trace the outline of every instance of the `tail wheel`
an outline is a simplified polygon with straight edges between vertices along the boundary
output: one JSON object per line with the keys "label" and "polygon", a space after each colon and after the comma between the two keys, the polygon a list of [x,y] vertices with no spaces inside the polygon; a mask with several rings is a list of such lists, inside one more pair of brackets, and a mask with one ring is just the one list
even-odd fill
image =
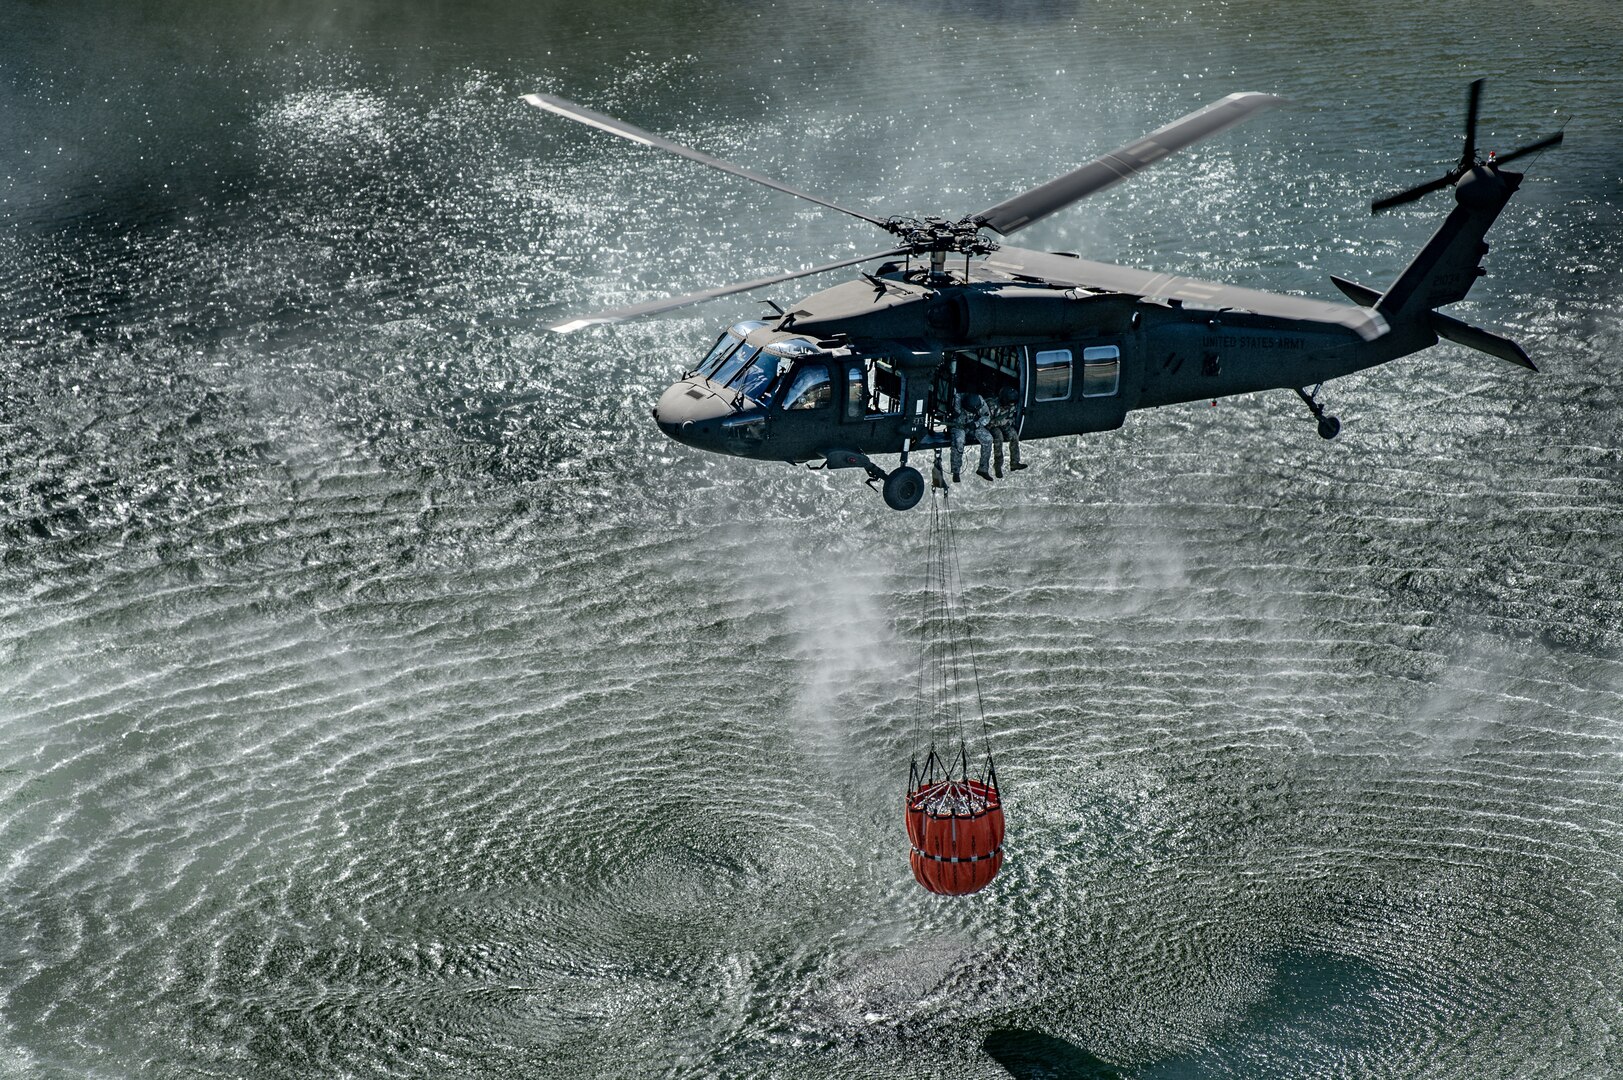
{"label": "tail wheel", "polygon": [[909,510],[921,500],[925,490],[925,484],[922,474],[916,469],[909,466],[900,466],[884,479],[882,493],[885,503],[894,510],[901,511]]}
{"label": "tail wheel", "polygon": [[1318,434],[1322,439],[1329,440],[1336,438],[1341,429],[1341,423],[1337,417],[1330,415],[1323,415],[1318,422]]}

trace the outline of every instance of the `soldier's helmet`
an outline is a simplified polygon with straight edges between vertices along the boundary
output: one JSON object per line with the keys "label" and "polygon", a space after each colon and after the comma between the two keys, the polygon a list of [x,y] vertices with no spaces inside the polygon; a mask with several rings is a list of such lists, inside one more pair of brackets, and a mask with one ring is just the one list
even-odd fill
{"label": "soldier's helmet", "polygon": [[971,393],[965,393],[962,398],[962,403],[964,408],[969,411],[976,411],[983,407],[983,399],[979,394]]}
{"label": "soldier's helmet", "polygon": [[1012,405],[1016,403],[1018,399],[1018,393],[1014,387],[1005,387],[1000,391],[999,398],[1000,403],[1004,405]]}

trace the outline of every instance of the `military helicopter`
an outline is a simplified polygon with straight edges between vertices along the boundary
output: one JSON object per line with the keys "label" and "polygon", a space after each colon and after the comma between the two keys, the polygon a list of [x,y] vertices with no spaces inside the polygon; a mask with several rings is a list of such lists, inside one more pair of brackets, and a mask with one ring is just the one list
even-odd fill
{"label": "military helicopter", "polygon": [[[892,249],[726,286],[568,319],[548,327],[563,334],[876,261],[877,270],[724,330],[701,361],[661,395],[652,417],[670,438],[706,451],[834,469],[861,469],[893,510],[911,509],[925,493],[923,474],[908,464],[911,454],[934,450],[936,482],[954,394],[1015,392],[1022,441],[1119,428],[1129,411],[1275,389],[1291,389],[1303,400],[1324,439],[1335,439],[1341,426],[1318,399],[1323,383],[1428,348],[1443,338],[1537,372],[1525,351],[1514,342],[1433,309],[1463,299],[1482,269],[1486,233],[1523,180],[1503,165],[1561,142],[1561,132],[1500,156],[1477,154],[1476,125],[1483,79],[1470,84],[1462,157],[1445,175],[1372,203],[1375,213],[1452,185],[1457,204],[1395,282],[1382,292],[1332,275],[1351,305],[1285,295],[1003,245],[982,233],[1009,235],[1285,100],[1262,93],[1232,94],[1041,185],[967,217],[876,218],[554,96],[526,94],[528,104],[640,144],[664,150],[869,222],[897,238]],[[899,454],[898,466],[886,471],[874,458]]]}

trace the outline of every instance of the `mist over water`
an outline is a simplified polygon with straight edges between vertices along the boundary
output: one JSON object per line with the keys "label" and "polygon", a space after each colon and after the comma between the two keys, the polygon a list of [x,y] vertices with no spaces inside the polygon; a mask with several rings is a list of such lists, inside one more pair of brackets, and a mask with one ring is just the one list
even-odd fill
{"label": "mist over water", "polygon": [[[1597,1077],[1623,1072],[1623,681],[1619,271],[1623,255],[1623,20],[1607,2],[1124,4],[671,5],[657,10],[492,1],[417,5],[10,4],[0,45],[0,1036],[0,1077],[665,1076]],[[1466,83],[1486,73],[1481,144],[1506,149],[1567,124],[1490,235],[1489,274],[1456,313],[1520,339],[1544,371],[1536,377],[1449,344],[1328,387],[1344,435],[1325,444],[1290,394],[1134,413],[1119,432],[1029,444],[1032,471],[956,496],[966,593],[1010,821],[1008,865],[984,894],[943,901],[912,882],[899,807],[912,736],[925,513],[893,514],[856,477],[704,456],[663,439],[647,409],[725,324],[832,283],[833,277],[562,338],[538,329],[559,316],[884,248],[863,224],[535,112],[518,95],[556,92],[870,213],[970,213],[1234,90],[1278,92],[1296,101],[1032,228],[1022,245],[1333,299],[1330,272],[1383,288],[1447,211],[1441,196],[1371,219],[1369,198],[1437,175],[1457,158]]]}

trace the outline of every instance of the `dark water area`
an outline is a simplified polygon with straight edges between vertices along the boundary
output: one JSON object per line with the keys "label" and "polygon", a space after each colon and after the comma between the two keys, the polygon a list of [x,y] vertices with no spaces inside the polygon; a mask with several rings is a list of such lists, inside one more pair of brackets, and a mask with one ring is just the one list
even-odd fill
{"label": "dark water area", "polygon": [[[1623,118],[1623,12],[1600,0],[999,4],[742,5],[38,3],[4,0],[0,70],[0,1077],[763,1076],[828,1077],[1597,1077],[1623,1074],[1623,428]],[[523,92],[560,94],[873,214],[972,212],[1232,91],[1265,90],[1295,101],[1023,232],[1022,245],[1333,300],[1330,273],[1384,287],[1443,217],[1446,196],[1371,218],[1368,199],[1438,174],[1457,158],[1466,83],[1487,74],[1482,145],[1505,149],[1566,125],[1490,235],[1489,274],[1454,312],[1521,340],[1544,371],[1536,376],[1449,344],[1328,386],[1344,434],[1322,443],[1295,398],[1280,392],[1133,414],[1119,432],[1029,444],[1030,472],[957,498],[963,574],[1010,821],[1008,864],[989,890],[961,901],[929,897],[910,878],[900,808],[913,720],[925,514],[894,514],[852,476],[706,456],[663,439],[647,409],[725,324],[833,283],[828,277],[564,338],[539,328],[563,316],[883,248],[866,225],[525,108]]]}

